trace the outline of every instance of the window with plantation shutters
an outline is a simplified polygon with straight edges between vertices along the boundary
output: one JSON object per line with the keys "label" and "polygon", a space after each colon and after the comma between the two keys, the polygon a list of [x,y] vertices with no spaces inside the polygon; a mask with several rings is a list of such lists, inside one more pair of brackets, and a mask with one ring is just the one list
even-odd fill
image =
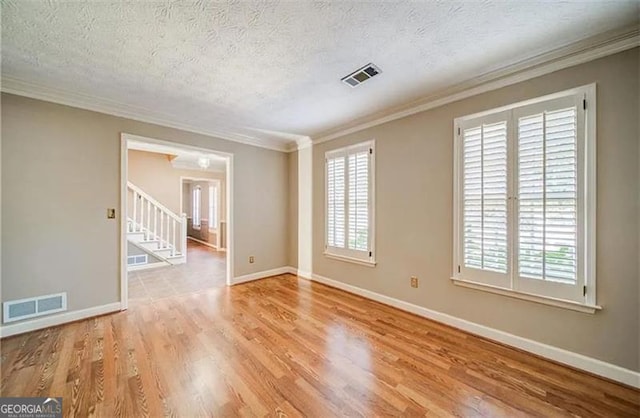
{"label": "window with plantation shutters", "polygon": [[367,142],[344,148],[330,151],[326,153],[326,178],[326,233],[325,254],[337,258],[369,264],[374,264],[372,223],[373,193],[373,142]]}
{"label": "window with plantation shutters", "polygon": [[577,305],[595,307],[595,86],[588,86],[478,114],[456,119],[455,152],[456,150],[454,281],[459,284],[514,296],[538,301],[537,297],[554,299],[553,304]]}

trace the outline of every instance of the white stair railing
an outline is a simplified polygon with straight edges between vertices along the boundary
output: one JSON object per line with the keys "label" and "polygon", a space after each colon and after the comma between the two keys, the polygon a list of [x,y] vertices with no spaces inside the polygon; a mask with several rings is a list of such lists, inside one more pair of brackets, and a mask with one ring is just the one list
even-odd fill
{"label": "white stair railing", "polygon": [[186,245],[187,228],[186,215],[179,216],[168,209],[158,201],[130,182],[127,182],[128,217],[130,221],[128,224],[128,232],[140,232],[144,233],[145,240],[158,240],[158,249],[169,249],[171,252],[171,256],[175,256],[179,253],[186,257]]}

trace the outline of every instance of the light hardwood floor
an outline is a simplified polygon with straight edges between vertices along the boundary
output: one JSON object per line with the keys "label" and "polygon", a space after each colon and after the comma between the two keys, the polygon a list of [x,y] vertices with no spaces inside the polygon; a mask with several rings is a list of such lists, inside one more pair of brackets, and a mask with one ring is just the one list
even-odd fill
{"label": "light hardwood floor", "polygon": [[640,412],[640,392],[541,359],[366,299],[286,274],[229,288],[220,288],[160,299],[135,306],[127,311],[2,340],[2,396],[63,396],[64,416],[233,416],[457,416],[638,416]]}

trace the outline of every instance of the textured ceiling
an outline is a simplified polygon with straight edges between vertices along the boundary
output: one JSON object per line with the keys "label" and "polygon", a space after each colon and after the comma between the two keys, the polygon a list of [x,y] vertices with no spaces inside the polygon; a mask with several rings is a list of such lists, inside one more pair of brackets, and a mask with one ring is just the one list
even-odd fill
{"label": "textured ceiling", "polygon": [[[96,2],[16,1],[2,0],[2,72],[5,77],[115,103],[206,131],[289,142],[298,135],[313,136],[355,119],[396,106],[481,74],[605,31],[633,23],[638,17],[638,1],[517,1],[349,2],[176,1]],[[340,78],[370,61],[380,66],[384,73],[354,90],[339,82]]]}

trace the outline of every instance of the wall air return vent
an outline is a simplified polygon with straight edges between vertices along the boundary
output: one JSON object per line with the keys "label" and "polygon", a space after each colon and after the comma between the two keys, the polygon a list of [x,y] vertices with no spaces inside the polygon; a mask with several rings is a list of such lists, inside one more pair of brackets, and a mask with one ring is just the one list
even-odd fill
{"label": "wall air return vent", "polygon": [[362,67],[361,68],[346,76],[340,80],[345,83],[351,87],[355,87],[359,85],[373,77],[381,73],[381,71],[378,67],[371,63],[370,63]]}
{"label": "wall air return vent", "polygon": [[5,323],[50,314],[67,310],[67,295],[64,291],[63,293],[24,299],[9,301],[3,303],[3,322]]}
{"label": "wall air return vent", "polygon": [[144,255],[131,255],[127,257],[127,265],[132,266],[148,264],[148,258],[147,254],[142,254]]}

